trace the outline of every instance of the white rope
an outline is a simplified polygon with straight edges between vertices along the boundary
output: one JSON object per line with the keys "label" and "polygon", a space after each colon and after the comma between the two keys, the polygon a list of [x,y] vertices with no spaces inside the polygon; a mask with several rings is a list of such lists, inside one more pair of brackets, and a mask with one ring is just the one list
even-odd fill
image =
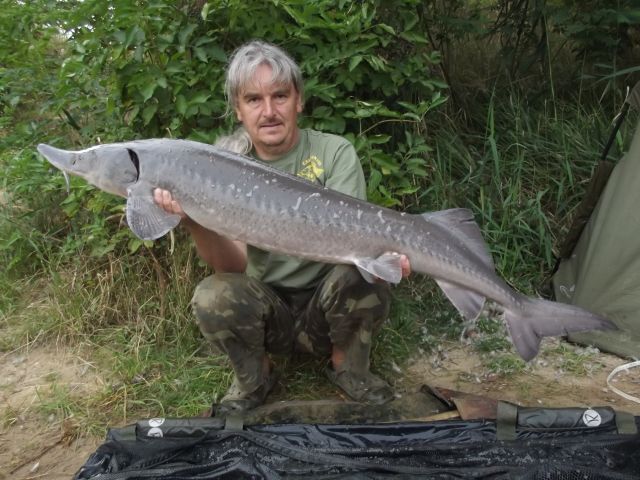
{"label": "white rope", "polygon": [[612,378],[617,374],[622,371],[627,371],[633,368],[640,366],[640,361],[636,361],[627,363],[614,368],[612,372],[608,375],[607,380],[607,385],[612,391],[626,399],[640,404],[640,398],[634,396],[626,393],[613,386],[611,383]]}

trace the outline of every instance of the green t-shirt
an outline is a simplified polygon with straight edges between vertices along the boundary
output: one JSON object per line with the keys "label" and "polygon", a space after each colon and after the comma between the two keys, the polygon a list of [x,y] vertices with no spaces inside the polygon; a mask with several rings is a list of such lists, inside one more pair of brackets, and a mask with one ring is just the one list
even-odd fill
{"label": "green t-shirt", "polygon": [[[268,162],[271,166],[318,184],[361,199],[366,199],[366,186],[361,165],[353,145],[342,137],[301,128],[299,141],[293,150],[278,159]],[[247,274],[268,284],[275,288],[288,289],[305,289],[315,287],[332,266],[294,257],[268,252],[248,245],[248,259]]]}

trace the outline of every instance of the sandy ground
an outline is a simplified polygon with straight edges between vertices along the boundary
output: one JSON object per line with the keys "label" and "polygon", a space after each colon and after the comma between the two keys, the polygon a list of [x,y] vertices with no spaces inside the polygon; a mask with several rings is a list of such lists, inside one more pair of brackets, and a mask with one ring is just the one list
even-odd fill
{"label": "sandy ground", "polygon": [[[566,344],[578,354],[582,353],[586,359],[573,367],[578,373],[567,370],[566,361],[567,357],[553,352],[553,346],[562,341],[557,339],[544,339],[542,353],[529,364],[524,372],[505,376],[491,372],[481,366],[485,362],[469,348],[454,344],[445,347],[438,353],[416,357],[409,363],[403,376],[403,383],[408,390],[412,385],[423,384],[438,386],[512,402],[525,407],[590,407],[605,406],[640,415],[640,404],[626,399],[614,392],[607,384],[607,378],[613,369],[630,361],[616,356],[603,353],[591,353],[582,347]],[[611,386],[636,397],[640,397],[640,367],[616,374],[611,380]]]}
{"label": "sandy ground", "polygon": [[97,438],[78,437],[78,429],[73,418],[59,419],[60,414],[52,413],[48,416],[35,412],[33,406],[55,399],[53,390],[57,385],[79,395],[88,394],[101,388],[100,379],[91,365],[80,357],[65,351],[48,348],[38,348],[31,351],[4,354],[0,358],[0,462],[0,479],[70,479],[78,469],[104,439]]}
{"label": "sandy ground", "polygon": [[[39,347],[27,352],[4,353],[0,358],[0,479],[70,479],[79,468],[103,441],[103,437],[83,437],[78,434],[79,429],[73,418],[61,419],[55,413],[46,417],[34,411],[33,406],[54,397],[52,385],[65,386],[77,394],[89,394],[103,387],[101,378],[90,363],[77,355],[63,350]],[[468,347],[452,343],[443,346],[438,353],[418,355],[403,368],[399,369],[396,385],[399,391],[411,391],[425,384],[459,390],[514,402],[524,406],[571,407],[608,406],[640,415],[640,404],[628,401],[611,391],[606,384],[607,375],[625,360],[607,354],[590,354],[585,362],[581,375],[564,370],[561,357],[547,351],[532,362],[525,372],[506,377],[483,370],[480,358]],[[640,368],[616,376],[614,385],[627,393],[640,396]]]}

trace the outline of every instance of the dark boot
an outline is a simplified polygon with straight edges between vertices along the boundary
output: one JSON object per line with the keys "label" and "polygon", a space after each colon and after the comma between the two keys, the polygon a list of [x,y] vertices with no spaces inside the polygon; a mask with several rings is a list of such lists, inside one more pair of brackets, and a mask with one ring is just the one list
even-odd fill
{"label": "dark boot", "polygon": [[334,370],[330,361],[326,369],[326,374],[331,381],[338,386],[352,399],[359,402],[377,405],[386,403],[394,398],[393,390],[383,379],[370,372],[371,333],[362,327],[356,334],[348,346],[344,349],[345,359],[338,369]]}

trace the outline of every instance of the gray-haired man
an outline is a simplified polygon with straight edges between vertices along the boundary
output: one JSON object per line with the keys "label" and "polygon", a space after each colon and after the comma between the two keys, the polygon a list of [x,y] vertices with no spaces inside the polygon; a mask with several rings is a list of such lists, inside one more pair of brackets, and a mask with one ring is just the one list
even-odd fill
{"label": "gray-haired man", "polygon": [[[389,287],[383,283],[368,284],[353,266],[322,264],[264,251],[205,229],[186,216],[169,192],[157,189],[154,193],[156,202],[168,211],[183,215],[182,225],[190,232],[200,257],[216,271],[198,285],[193,298],[193,308],[203,335],[219,350],[228,356],[235,372],[235,381],[220,403],[221,411],[250,409],[262,404],[276,381],[269,354],[288,354],[302,352],[331,357],[326,374],[354,400],[380,405],[393,397],[393,392],[386,382],[368,370],[372,336],[388,314],[390,299]],[[298,127],[297,119],[303,108],[303,83],[299,67],[285,52],[273,45],[254,40],[236,50],[227,69],[226,92],[230,106],[243,126],[233,135],[220,140],[218,144],[270,163],[274,167],[358,198],[365,198],[365,182],[360,162],[352,145],[344,138]],[[409,275],[409,261],[403,256],[403,274]]]}

